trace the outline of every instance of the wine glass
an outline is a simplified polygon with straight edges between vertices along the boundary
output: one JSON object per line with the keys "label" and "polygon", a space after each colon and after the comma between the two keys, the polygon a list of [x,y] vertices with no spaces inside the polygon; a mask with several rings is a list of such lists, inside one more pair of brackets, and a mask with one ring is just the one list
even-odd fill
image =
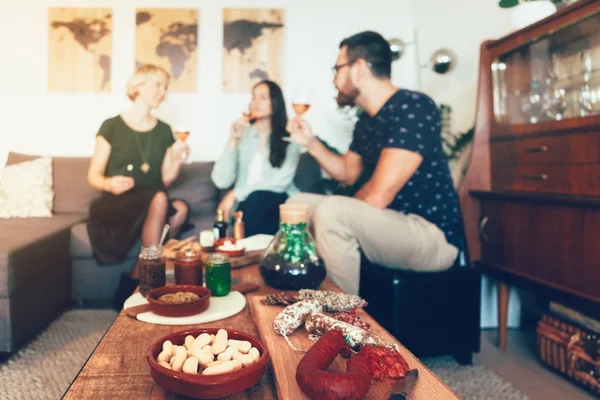
{"label": "wine glass", "polygon": [[543,99],[545,104],[544,109],[546,115],[550,118],[554,120],[562,120],[564,117],[564,113],[568,105],[566,97],[566,90],[561,88],[557,89],[552,88],[554,87],[550,87],[544,92]]}
{"label": "wine glass", "polygon": [[[296,115],[300,117],[308,111],[311,105],[311,97],[309,91],[305,89],[298,89],[293,93],[292,100],[292,107]],[[281,139],[290,142],[294,142],[293,138],[285,136]]]}
{"label": "wine glass", "polygon": [[542,83],[538,81],[532,81],[530,85],[529,92],[523,94],[521,98],[521,111],[529,118],[529,122],[533,124],[538,122],[541,115],[543,111],[543,90]]}
{"label": "wine glass", "polygon": [[299,89],[294,92],[292,99],[292,107],[295,113],[300,117],[310,109],[311,103],[311,98],[310,94],[307,90],[303,89]]}
{"label": "wine glass", "polygon": [[[185,143],[190,135],[190,131],[184,127],[182,126],[178,126],[178,127],[173,134],[176,139],[181,141]],[[188,154],[187,153],[183,153],[182,155],[183,159],[187,158]]]}
{"label": "wine glass", "polygon": [[252,110],[248,109],[247,111],[243,111],[242,114],[244,118],[248,121],[250,121],[254,118]]}

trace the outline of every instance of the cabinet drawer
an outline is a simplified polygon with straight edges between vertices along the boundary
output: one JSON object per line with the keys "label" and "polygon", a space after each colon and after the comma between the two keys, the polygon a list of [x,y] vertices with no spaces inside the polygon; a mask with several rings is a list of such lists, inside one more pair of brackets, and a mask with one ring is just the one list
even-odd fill
{"label": "cabinet drawer", "polygon": [[498,167],[492,169],[492,186],[493,190],[505,190],[524,191],[567,194],[596,196],[600,195],[600,164],[595,165],[587,164],[582,164],[578,165],[526,165]]}
{"label": "cabinet drawer", "polygon": [[491,141],[491,160],[493,166],[514,165],[559,164],[600,164],[600,133],[583,133],[566,135],[517,140]]}
{"label": "cabinet drawer", "polygon": [[488,200],[481,201],[480,237],[481,241],[481,261],[487,264],[532,280],[600,300],[600,249],[597,245],[597,238],[600,233],[600,210],[565,206],[530,204],[516,201]]}

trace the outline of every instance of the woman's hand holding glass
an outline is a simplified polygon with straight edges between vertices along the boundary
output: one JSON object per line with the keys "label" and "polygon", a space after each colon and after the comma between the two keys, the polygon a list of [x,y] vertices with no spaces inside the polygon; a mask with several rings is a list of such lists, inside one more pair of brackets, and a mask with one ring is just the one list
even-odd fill
{"label": "woman's hand holding glass", "polygon": [[239,141],[242,137],[249,125],[249,121],[246,117],[242,117],[234,122],[232,126],[228,143],[229,147],[233,148],[237,147]]}
{"label": "woman's hand holding glass", "polygon": [[176,140],[176,141],[173,145],[173,153],[176,160],[185,160],[189,155],[190,148],[186,141],[190,135],[190,131],[183,127],[178,127],[176,131],[173,134]]}
{"label": "woman's hand holding glass", "polygon": [[184,160],[188,157],[190,150],[190,148],[186,141],[178,140],[173,144],[173,153],[175,160]]}
{"label": "woman's hand holding glass", "polygon": [[124,176],[114,176],[105,178],[104,183],[104,190],[115,195],[119,195],[133,188],[134,184],[134,180],[132,177]]}

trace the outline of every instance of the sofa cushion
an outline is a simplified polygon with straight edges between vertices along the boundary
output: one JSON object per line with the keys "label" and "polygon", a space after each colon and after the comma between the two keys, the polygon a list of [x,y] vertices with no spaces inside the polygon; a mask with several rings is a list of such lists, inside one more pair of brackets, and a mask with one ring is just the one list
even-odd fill
{"label": "sofa cushion", "polygon": [[7,297],[24,284],[35,279],[53,265],[47,260],[63,260],[68,259],[70,229],[72,225],[85,220],[86,216],[79,214],[62,214],[47,218],[9,219],[0,219],[0,297]]}
{"label": "sofa cushion", "polygon": [[[71,257],[75,259],[83,259],[92,258],[93,256],[91,245],[87,231],[87,226],[85,222],[74,224],[71,229],[70,252]],[[195,226],[193,230],[182,233],[182,237],[199,236],[199,231],[212,228],[214,221],[214,217],[212,213],[204,216],[193,216],[189,219]],[[140,250],[141,242],[138,240],[128,253],[127,259],[136,259]]]}
{"label": "sofa cushion", "polygon": [[[53,163],[54,207],[53,209],[55,214],[88,214],[90,202],[99,196],[100,193],[89,185],[87,179],[87,175],[90,161],[90,157],[52,157]],[[33,160],[40,156],[26,155],[12,152],[8,154],[7,165]]]}
{"label": "sofa cushion", "polygon": [[323,179],[320,166],[314,158],[307,152],[304,152],[300,157],[296,173],[293,181],[295,186],[302,192],[308,193],[325,194]]}
{"label": "sofa cushion", "polygon": [[0,170],[0,218],[20,218],[43,217],[52,217],[52,208],[54,195],[52,181],[52,162],[51,158],[46,157],[39,159],[7,166],[2,170]]}
{"label": "sofa cushion", "polygon": [[169,189],[169,197],[176,199],[184,199],[190,206],[191,215],[214,215],[217,205],[218,192],[210,177],[214,162],[195,162],[190,164],[184,164],[178,178]]}

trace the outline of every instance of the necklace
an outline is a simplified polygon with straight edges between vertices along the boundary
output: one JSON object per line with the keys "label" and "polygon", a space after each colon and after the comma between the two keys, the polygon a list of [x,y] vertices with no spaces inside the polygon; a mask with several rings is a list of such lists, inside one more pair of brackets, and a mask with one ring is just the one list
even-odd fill
{"label": "necklace", "polygon": [[143,173],[147,174],[150,170],[150,166],[148,162],[147,161],[149,154],[150,143],[152,135],[152,129],[148,134],[148,138],[146,152],[145,156],[142,147],[141,142],[138,136],[138,132],[133,132],[137,143],[139,148],[143,163],[141,164],[140,168]]}

